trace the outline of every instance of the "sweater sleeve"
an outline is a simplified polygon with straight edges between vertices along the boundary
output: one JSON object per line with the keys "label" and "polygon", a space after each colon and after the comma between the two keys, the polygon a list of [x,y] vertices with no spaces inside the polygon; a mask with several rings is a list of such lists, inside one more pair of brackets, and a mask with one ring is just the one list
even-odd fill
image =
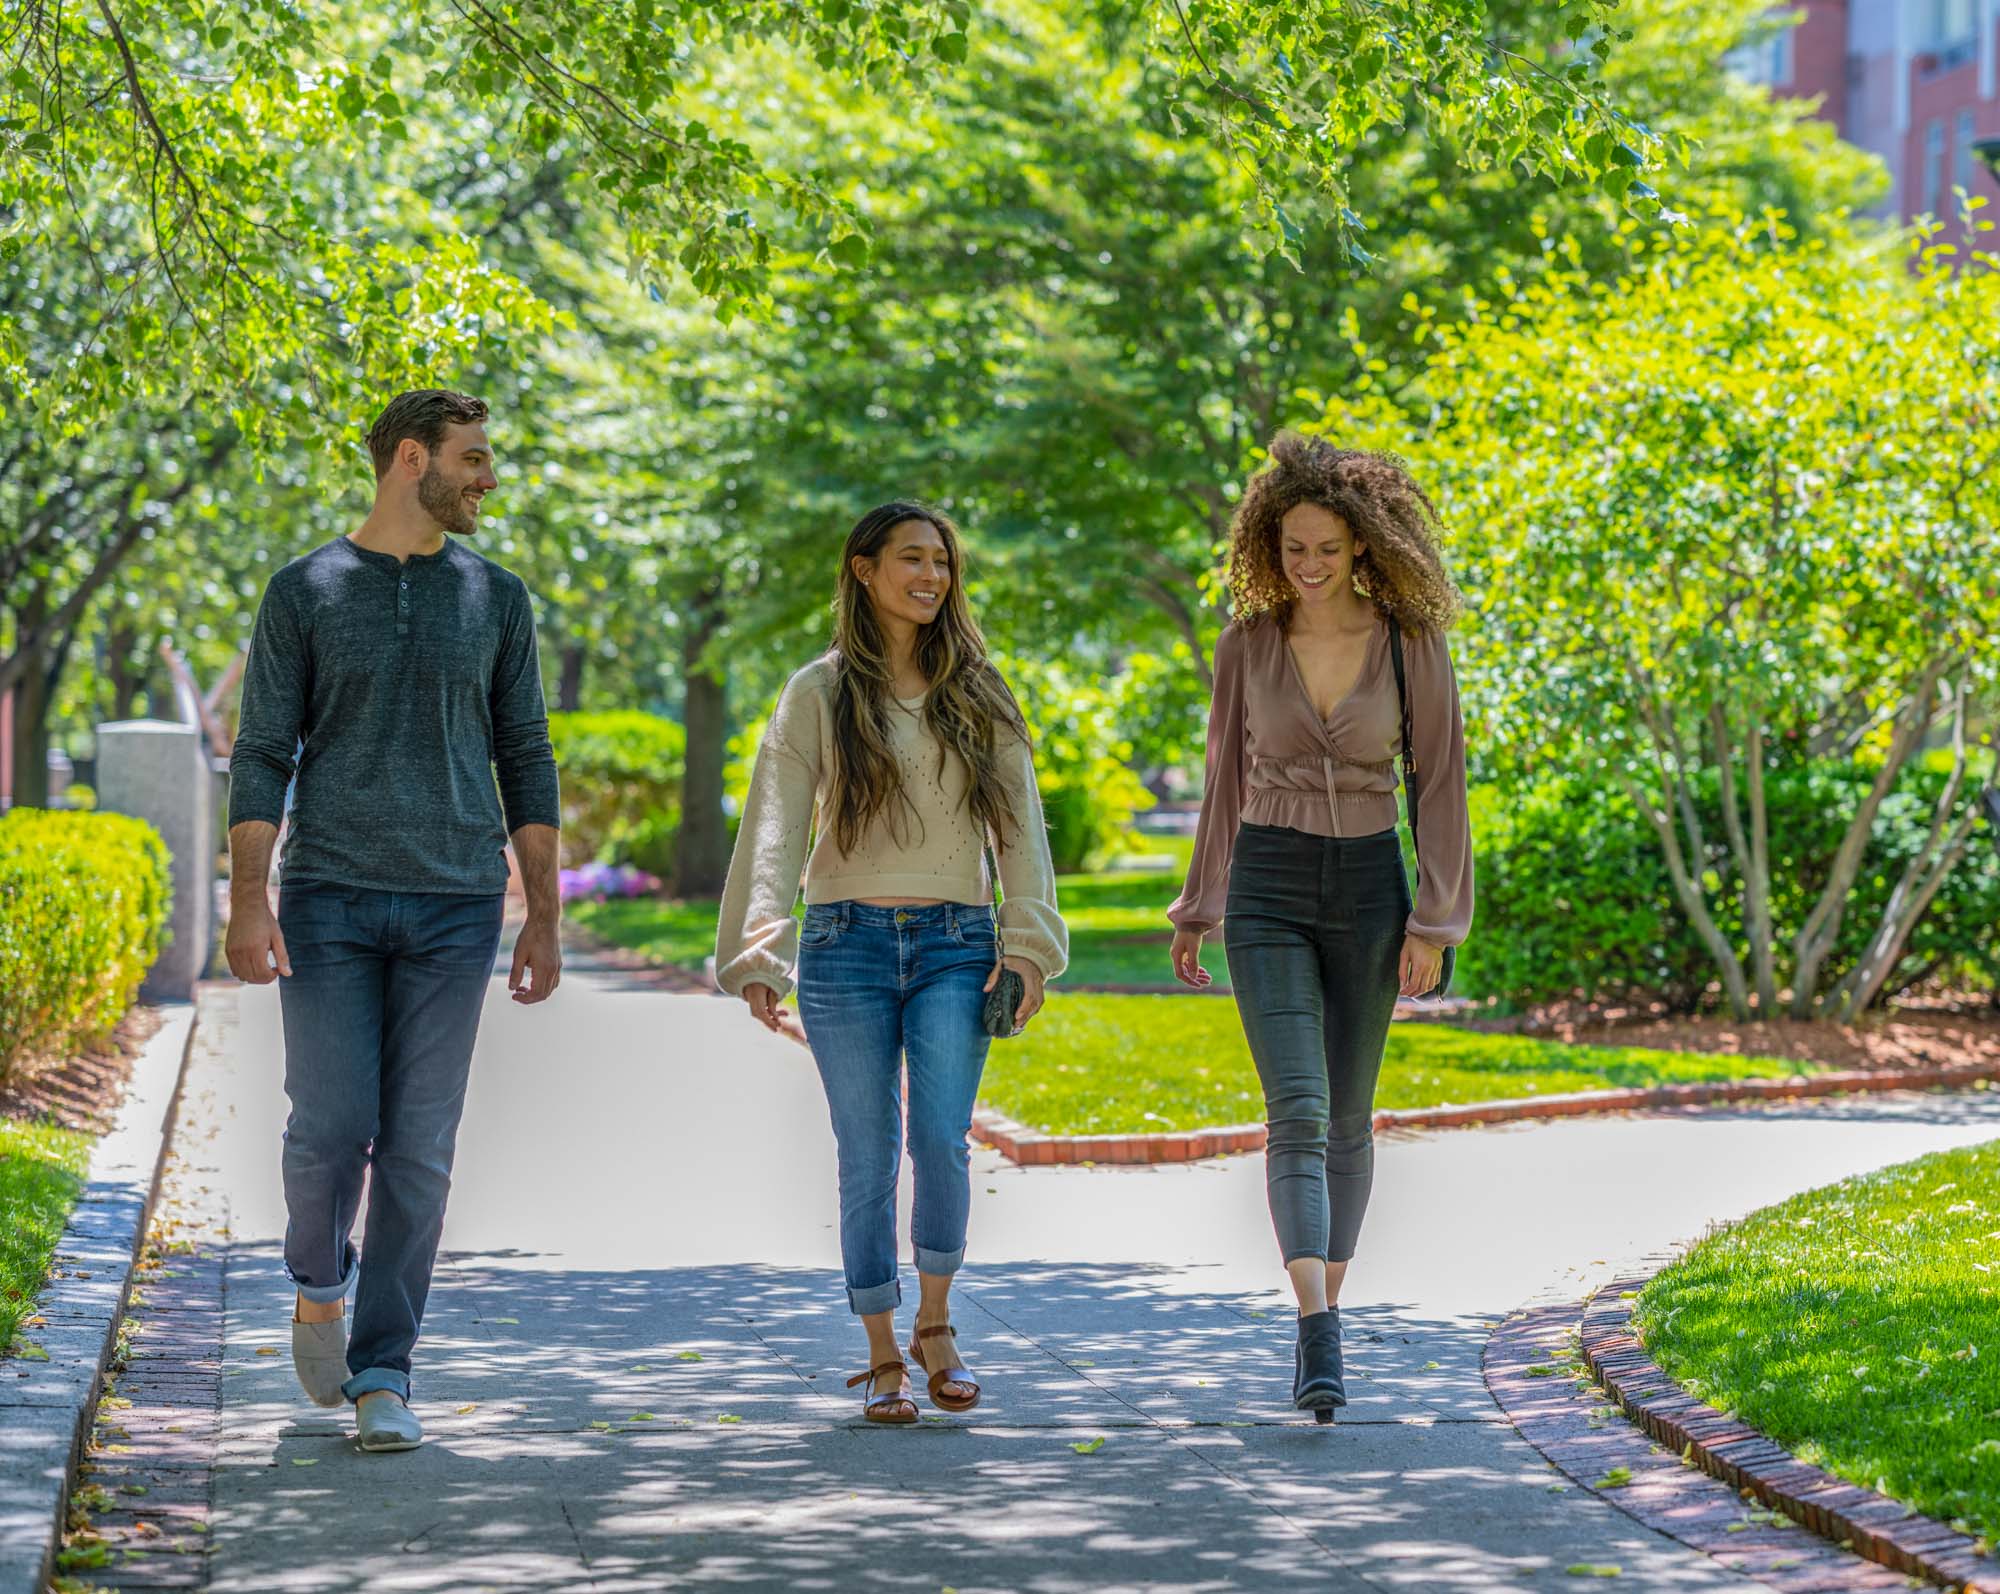
{"label": "sweater sleeve", "polygon": [[532,603],[524,584],[517,582],[504,626],[489,695],[494,758],[509,834],[529,823],[560,828],[559,780],[550,737],[542,687]]}
{"label": "sweater sleeve", "polygon": [[256,820],[281,825],[286,794],[294,775],[311,689],[312,671],[307,639],[283,571],[268,585],[257,612],[243,682],[239,726],[230,755],[229,826]]}
{"label": "sweater sleeve", "polygon": [[1028,743],[1016,735],[1003,737],[1004,772],[1020,823],[1019,832],[996,852],[1002,897],[997,917],[1004,954],[1026,958],[1048,979],[1057,977],[1067,965],[1068,930],[1057,906],[1055,880],[1045,820]]}
{"label": "sweater sleeve", "polygon": [[1465,743],[1458,691],[1446,641],[1441,632],[1406,633],[1408,685],[1421,825],[1418,831],[1419,880],[1414,908],[1405,925],[1408,933],[1440,946],[1462,944],[1469,931],[1473,914],[1474,874],[1469,817]]}
{"label": "sweater sleeve", "polygon": [[760,743],[719,909],[715,960],[717,984],[729,995],[740,996],[747,984],[765,984],[782,998],[793,989],[798,927],[793,912],[807,856],[820,772],[819,703],[807,667],[786,684]]}
{"label": "sweater sleeve", "polygon": [[1244,640],[1241,628],[1233,623],[1218,637],[1207,739],[1205,788],[1190,865],[1183,891],[1166,913],[1176,929],[1207,933],[1223,918],[1231,858],[1243,808],[1245,742],[1243,660]]}

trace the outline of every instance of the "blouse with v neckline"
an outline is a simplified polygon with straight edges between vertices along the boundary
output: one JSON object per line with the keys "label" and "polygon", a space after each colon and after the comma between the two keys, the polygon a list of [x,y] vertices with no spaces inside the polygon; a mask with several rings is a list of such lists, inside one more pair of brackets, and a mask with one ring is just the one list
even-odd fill
{"label": "blouse with v neckline", "polygon": [[[1222,921],[1235,836],[1242,822],[1283,827],[1318,836],[1364,837],[1396,826],[1398,762],[1402,744],[1400,707],[1387,642],[1389,619],[1379,616],[1359,675],[1329,716],[1321,720],[1277,616],[1267,613],[1228,625],[1216,644],[1205,794],[1186,885],[1167,915],[1177,928],[1206,932]],[[1469,930],[1474,901],[1462,720],[1454,673],[1442,633],[1405,630],[1404,649],[1417,777],[1422,796],[1418,883],[1406,931],[1438,945],[1459,945]]]}

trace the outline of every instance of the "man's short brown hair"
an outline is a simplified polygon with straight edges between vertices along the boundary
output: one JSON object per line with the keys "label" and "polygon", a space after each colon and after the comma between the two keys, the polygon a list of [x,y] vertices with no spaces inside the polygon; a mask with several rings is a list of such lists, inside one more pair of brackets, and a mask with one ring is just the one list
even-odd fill
{"label": "man's short brown hair", "polygon": [[390,469],[402,440],[416,440],[427,449],[436,452],[449,426],[481,422],[488,418],[488,408],[483,400],[451,390],[426,389],[403,392],[389,402],[365,436],[378,480]]}

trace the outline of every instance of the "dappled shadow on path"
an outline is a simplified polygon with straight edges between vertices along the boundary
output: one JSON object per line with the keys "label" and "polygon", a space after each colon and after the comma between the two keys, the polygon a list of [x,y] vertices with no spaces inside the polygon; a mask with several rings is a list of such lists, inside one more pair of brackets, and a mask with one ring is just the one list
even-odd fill
{"label": "dappled shadow on path", "polygon": [[270,1254],[245,1247],[233,1255],[213,1586],[223,1589],[681,1588],[933,1589],[1497,1587],[1581,1560],[1621,1560],[1654,1588],[1711,1587],[1713,1570],[1605,1507],[1548,1495],[1546,1467],[1502,1423],[1479,1374],[1486,1320],[1432,1320],[1382,1307],[1347,1314],[1352,1407],[1332,1429],[1289,1410],[1292,1316],[1267,1300],[1171,1291],[1153,1269],[1039,1265],[966,1270],[955,1301],[963,1348],[988,1393],[979,1411],[892,1431],[864,1424],[844,1377],[862,1366],[865,1344],[831,1272],[750,1267],[572,1274],[529,1257],[454,1257],[440,1273],[419,1358],[417,1399],[431,1442],[409,1456],[364,1456],[353,1450],[345,1413],[315,1411],[298,1396],[281,1350],[286,1289]]}
{"label": "dappled shadow on path", "polygon": [[1988,1125],[2000,1136],[2000,1089],[1930,1089],[1845,1094],[1665,1110],[1661,1116],[1698,1116],[1709,1121],[1829,1121],[1920,1126],[1973,1127]]}

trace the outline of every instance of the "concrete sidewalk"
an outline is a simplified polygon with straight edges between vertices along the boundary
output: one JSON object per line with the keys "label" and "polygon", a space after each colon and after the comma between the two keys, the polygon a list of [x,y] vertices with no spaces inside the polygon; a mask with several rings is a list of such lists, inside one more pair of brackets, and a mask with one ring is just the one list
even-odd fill
{"label": "concrete sidewalk", "polygon": [[975,1153],[972,1256],[958,1293],[962,1346],[989,1393],[979,1412],[895,1432],[866,1427],[844,1381],[865,1359],[838,1285],[832,1144],[811,1060],[721,1000],[639,992],[577,968],[547,1008],[516,1010],[496,985],[475,1071],[441,1268],[418,1358],[417,1399],[432,1441],[411,1456],[359,1456],[342,1413],[319,1412],[298,1395],[283,1353],[290,1290],[278,1268],[281,1069],[275,992],[219,990],[208,995],[181,1140],[190,1176],[226,1194],[230,1215],[222,1435],[214,1486],[212,1587],[229,1590],[807,1588],[983,1589],[1572,1586],[1571,1564],[1618,1564],[1626,1588],[1754,1587],[1583,1491],[1549,1492],[1552,1474],[1487,1397],[1478,1367],[1489,1323],[1529,1297],[1575,1293],[1620,1262],[1784,1194],[1863,1168],[2000,1134],[2000,1095],[1880,1098],[1695,1117],[1587,1120],[1397,1138],[1380,1146],[1375,1199],[1346,1310],[1353,1405],[1330,1430],[1288,1411],[1291,1327],[1255,1157],[1179,1168],[1023,1170]]}

